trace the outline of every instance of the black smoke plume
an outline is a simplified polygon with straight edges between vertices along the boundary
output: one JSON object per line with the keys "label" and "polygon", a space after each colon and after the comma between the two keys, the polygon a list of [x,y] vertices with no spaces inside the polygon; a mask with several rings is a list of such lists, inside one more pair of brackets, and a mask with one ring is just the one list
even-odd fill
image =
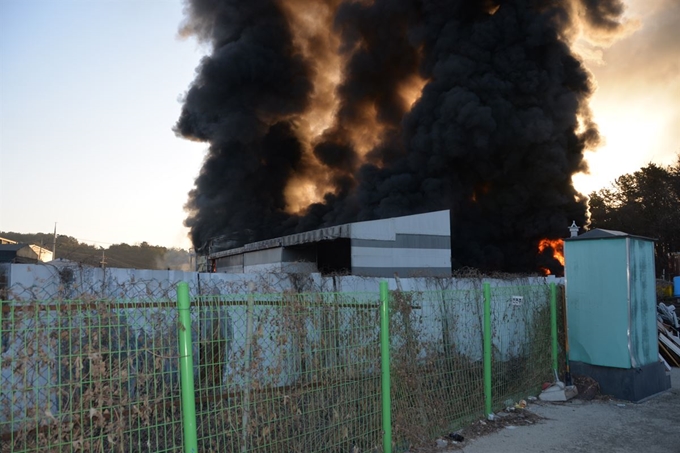
{"label": "black smoke plume", "polygon": [[[536,255],[539,239],[563,237],[573,219],[582,226],[587,222],[587,200],[572,187],[571,175],[587,170],[583,151],[597,147],[599,137],[586,105],[595,87],[585,67],[569,47],[581,30],[601,38],[619,33],[623,8],[620,0],[386,0],[360,1],[190,0],[186,6],[187,20],[182,30],[212,44],[212,53],[201,62],[175,129],[178,135],[210,143],[209,152],[186,207],[193,245],[201,250],[213,236],[222,236],[238,244],[340,223],[451,209],[453,267],[470,266],[485,270],[532,271],[544,266],[559,271],[559,264],[550,257]],[[320,130],[308,125],[320,122],[324,111],[329,117]],[[329,94],[324,89],[331,81],[335,84]]]}

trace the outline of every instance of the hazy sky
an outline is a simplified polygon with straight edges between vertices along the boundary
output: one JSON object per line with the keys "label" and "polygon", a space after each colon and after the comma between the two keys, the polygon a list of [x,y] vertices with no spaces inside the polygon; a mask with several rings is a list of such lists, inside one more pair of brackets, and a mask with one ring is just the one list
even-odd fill
{"label": "hazy sky", "polygon": [[594,49],[597,55],[586,59],[587,65],[594,75],[598,88],[591,102],[591,106],[605,144],[594,152],[585,154],[591,169],[591,175],[577,175],[574,179],[576,187],[586,194],[607,185],[620,175],[632,172],[652,162],[665,165],[674,164],[680,151],[680,0],[628,0],[628,16],[640,22],[636,30],[606,49]]}
{"label": "hazy sky", "polygon": [[[0,231],[35,232],[52,231],[56,220],[58,232],[100,245],[146,241],[155,245],[189,247],[183,206],[199,170],[207,145],[177,138],[171,130],[181,110],[179,99],[191,82],[200,58],[208,51],[192,39],[181,40],[177,33],[183,17],[181,0],[0,0]],[[680,0],[629,0],[630,16],[640,22],[639,28],[607,49],[588,46],[584,55],[599,87],[591,106],[606,142],[601,149],[587,155],[592,175],[575,177],[577,188],[586,193],[606,185],[621,174],[632,172],[651,161],[671,165],[680,149]]]}

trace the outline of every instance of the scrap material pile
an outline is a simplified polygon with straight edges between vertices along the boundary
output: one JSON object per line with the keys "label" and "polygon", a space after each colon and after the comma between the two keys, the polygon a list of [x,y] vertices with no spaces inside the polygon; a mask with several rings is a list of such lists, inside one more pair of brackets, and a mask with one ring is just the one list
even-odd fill
{"label": "scrap material pile", "polygon": [[673,304],[667,305],[663,303],[659,303],[657,307],[657,321],[659,340],[659,352],[660,360],[664,362],[669,371],[671,366],[680,367],[680,325],[676,311],[677,306]]}

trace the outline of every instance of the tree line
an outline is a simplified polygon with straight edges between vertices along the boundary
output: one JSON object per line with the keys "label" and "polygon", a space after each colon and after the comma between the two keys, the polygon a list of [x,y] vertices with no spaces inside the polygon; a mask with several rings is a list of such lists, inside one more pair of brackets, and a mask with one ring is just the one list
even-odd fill
{"label": "tree line", "polygon": [[619,177],[609,187],[601,189],[590,194],[590,229],[598,228],[623,231],[627,233],[656,239],[655,246],[655,260],[657,277],[680,275],[680,153],[676,162],[669,166],[662,166],[652,163],[631,174],[626,174]]}
{"label": "tree line", "polygon": [[[655,258],[657,277],[680,275],[680,153],[676,162],[668,167],[651,163],[635,172],[618,177],[609,187],[590,193],[590,229],[598,228],[623,231],[627,233],[655,239]],[[59,235],[56,242],[57,257],[92,266],[100,266],[103,257],[107,267],[150,269],[164,269],[191,270],[190,254],[186,250],[149,245],[146,241],[138,245],[117,244],[104,248],[80,242],[73,237]],[[14,241],[39,245],[51,250],[54,236],[50,233],[25,234],[10,232],[0,232],[0,236]]]}
{"label": "tree line", "polygon": [[[181,249],[150,245],[146,242],[134,245],[124,243],[111,245],[105,248],[95,246],[81,242],[70,236],[58,235],[56,241],[56,257],[85,265],[100,267],[103,259],[106,267],[148,269],[192,270],[189,251]],[[54,235],[50,233],[41,233],[27,234],[12,232],[0,232],[0,236],[17,242],[39,245],[49,250],[53,248]]]}

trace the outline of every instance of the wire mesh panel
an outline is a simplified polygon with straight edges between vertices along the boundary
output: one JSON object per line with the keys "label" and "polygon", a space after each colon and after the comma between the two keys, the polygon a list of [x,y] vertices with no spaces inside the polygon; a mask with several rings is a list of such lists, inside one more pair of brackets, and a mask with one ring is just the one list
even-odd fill
{"label": "wire mesh panel", "polygon": [[392,392],[394,429],[395,437],[407,443],[428,443],[435,437],[482,415],[484,406],[482,352],[481,291],[475,289],[416,292],[392,292],[392,316],[390,330],[392,346]]}
{"label": "wire mesh panel", "polygon": [[281,293],[220,296],[199,298],[194,305],[195,327],[199,345],[195,377],[199,451],[333,452],[371,451],[379,447],[381,438],[378,294],[340,293],[319,293],[303,294]]}
{"label": "wire mesh panel", "polygon": [[[230,285],[197,281],[193,294],[215,293],[191,299],[191,334],[198,451],[206,452],[382,452],[379,291],[376,279],[374,292],[312,292],[261,287],[246,282]],[[164,283],[153,284],[132,279],[119,289],[107,285],[111,295],[95,298],[35,300],[41,290],[36,285],[5,292],[15,299],[1,303],[0,451],[183,452],[183,425],[180,398],[178,343],[179,324],[175,289]],[[434,290],[390,292],[391,389],[393,432],[398,452],[411,444],[424,444],[485,414],[483,337],[484,301],[482,279],[421,281]],[[548,285],[522,285],[494,282],[491,291],[492,357],[491,363],[493,406],[500,409],[509,397],[516,400],[538,392],[541,383],[551,378],[550,306]]]}
{"label": "wire mesh panel", "polygon": [[522,398],[539,393],[543,382],[552,381],[550,309],[549,285],[536,285],[532,286],[492,287],[491,292],[492,356],[492,385],[493,407],[497,409],[505,407],[507,400],[517,401]]}
{"label": "wire mesh panel", "polygon": [[181,431],[177,367],[177,335],[175,302],[127,302],[94,300],[21,301],[2,302],[2,357],[0,381],[0,439],[3,451],[24,452],[50,451],[123,452],[156,452],[181,451]]}
{"label": "wire mesh panel", "polygon": [[[473,285],[468,289],[392,293],[391,334],[393,419],[395,423],[395,437],[407,444],[429,443],[432,438],[460,427],[468,422],[484,415],[483,356],[483,293],[480,285]],[[551,357],[549,287],[545,285],[530,286],[493,287],[491,305],[492,335],[492,392],[494,405],[497,409],[509,398],[518,399],[537,394],[542,382],[551,379]]]}

